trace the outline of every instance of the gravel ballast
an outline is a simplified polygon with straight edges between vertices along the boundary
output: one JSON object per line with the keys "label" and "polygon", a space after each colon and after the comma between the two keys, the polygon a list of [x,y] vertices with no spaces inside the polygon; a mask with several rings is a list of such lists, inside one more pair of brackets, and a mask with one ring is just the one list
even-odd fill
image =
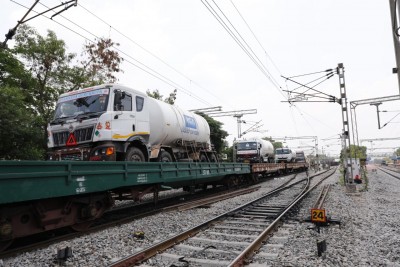
{"label": "gravel ballast", "polygon": [[[332,225],[322,229],[320,234],[310,229],[311,223],[301,222],[290,228],[288,239],[282,248],[274,252],[275,258],[258,263],[262,266],[400,266],[400,229],[399,225],[400,213],[400,181],[379,171],[368,173],[369,177],[368,191],[352,194],[347,194],[344,187],[337,184],[339,172],[329,178],[325,182],[333,185],[326,201],[326,208],[328,215],[338,217],[341,221],[341,225]],[[281,178],[267,181],[258,191],[213,204],[210,208],[201,208],[180,212],[172,212],[160,214],[135,221],[131,223],[50,246],[44,249],[22,254],[17,257],[0,260],[0,266],[60,266],[55,260],[57,250],[68,246],[73,249],[73,256],[65,264],[69,266],[106,266],[121,258],[186,229],[190,228],[202,221],[207,220],[238,205],[243,204],[259,196],[286,180]],[[300,219],[307,215],[318,194],[316,191],[303,204],[296,219]],[[319,258],[317,254],[317,240],[325,239],[327,244],[327,251]],[[133,234],[136,231],[144,231],[145,239],[136,239]]]}
{"label": "gravel ballast", "polygon": [[[343,187],[334,182],[326,202],[325,208],[329,216],[340,218],[341,224],[322,228],[320,235],[314,230],[309,230],[310,223],[299,223],[297,229],[293,231],[284,249],[275,262],[271,262],[270,265],[283,266],[400,266],[400,211],[399,207],[400,201],[400,181],[379,171],[371,172],[372,166],[367,166],[369,182],[368,190],[360,193],[346,193]],[[327,250],[320,258],[317,254],[317,240],[326,240]],[[309,212],[310,208],[303,205],[302,212]]]}

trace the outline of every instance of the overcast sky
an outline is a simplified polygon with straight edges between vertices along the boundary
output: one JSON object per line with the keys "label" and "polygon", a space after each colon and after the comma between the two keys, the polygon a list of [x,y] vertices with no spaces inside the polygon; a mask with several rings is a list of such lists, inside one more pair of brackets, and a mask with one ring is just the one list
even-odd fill
{"label": "overcast sky", "polygon": [[[342,130],[342,117],[339,103],[287,103],[287,93],[281,90],[294,90],[298,85],[281,78],[321,71],[337,67],[338,63],[344,63],[348,101],[396,95],[399,91],[396,77],[392,72],[395,62],[389,7],[389,0],[361,0],[222,0],[208,1],[221,17],[227,18],[260,61],[261,70],[233,39],[206,7],[206,1],[196,0],[79,0],[77,5],[51,20],[44,17],[35,18],[29,24],[43,35],[50,29],[65,41],[69,51],[80,54],[84,43],[97,37],[109,37],[119,44],[125,60],[122,66],[124,73],[118,75],[119,82],[142,91],[158,89],[165,97],[177,87],[178,91],[176,104],[184,109],[192,109],[219,106],[225,111],[257,109],[257,114],[244,115],[242,119],[247,123],[241,125],[242,132],[251,127],[254,122],[261,122],[261,136],[284,137],[318,136],[319,150],[332,155],[340,154],[340,142],[338,138]],[[398,100],[381,104],[380,109],[389,111],[380,114],[381,125],[390,122],[382,129],[378,129],[376,108],[369,105],[356,107],[359,139],[400,137],[400,116],[395,117],[400,111]],[[3,37],[28,10],[17,3],[30,7],[34,0],[21,0],[11,1],[3,0],[0,12],[0,31]],[[340,93],[338,76],[336,75],[314,88],[323,93],[339,97]],[[238,134],[236,118],[229,116],[215,118],[224,123],[223,127],[229,134],[230,143]],[[58,5],[61,1],[41,0],[34,10],[39,11]],[[315,145],[311,138],[285,142],[292,147]],[[400,141],[374,141],[372,147],[399,147]],[[305,83],[324,75],[320,73],[294,79]],[[10,40],[7,45],[12,46],[15,40]],[[371,147],[371,143],[366,142],[361,144]],[[134,65],[147,70],[143,71]]]}

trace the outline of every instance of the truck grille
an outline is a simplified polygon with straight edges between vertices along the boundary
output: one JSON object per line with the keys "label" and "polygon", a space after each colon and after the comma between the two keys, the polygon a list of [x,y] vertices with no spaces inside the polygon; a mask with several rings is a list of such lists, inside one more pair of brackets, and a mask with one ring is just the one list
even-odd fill
{"label": "truck grille", "polygon": [[[94,126],[84,128],[76,129],[73,133],[75,137],[77,144],[79,144],[91,141],[92,139],[93,134]],[[61,132],[54,132],[53,135],[54,146],[65,146],[70,133],[68,132],[70,131],[65,131]]]}

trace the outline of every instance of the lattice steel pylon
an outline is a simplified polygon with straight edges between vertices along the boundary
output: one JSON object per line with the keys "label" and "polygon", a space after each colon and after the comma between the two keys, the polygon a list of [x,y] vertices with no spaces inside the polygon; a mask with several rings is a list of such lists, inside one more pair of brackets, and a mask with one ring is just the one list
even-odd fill
{"label": "lattice steel pylon", "polygon": [[345,173],[345,181],[347,185],[353,183],[353,172],[352,163],[353,159],[349,156],[350,154],[350,138],[349,134],[350,134],[349,126],[348,111],[346,91],[344,73],[344,68],[343,63],[339,63],[337,69],[337,73],[339,77],[340,92],[340,96],[339,103],[341,105],[342,117],[343,131],[342,129],[343,151],[343,162]]}

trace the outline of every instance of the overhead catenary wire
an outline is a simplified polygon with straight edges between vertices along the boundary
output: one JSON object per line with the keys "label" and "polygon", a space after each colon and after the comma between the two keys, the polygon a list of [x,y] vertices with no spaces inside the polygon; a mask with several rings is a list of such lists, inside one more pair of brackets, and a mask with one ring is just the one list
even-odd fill
{"label": "overhead catenary wire", "polygon": [[[228,33],[234,40],[239,46],[249,57],[260,70],[272,83],[278,90],[281,95],[286,99],[288,99],[288,97],[284,94],[282,89],[278,82],[273,78],[265,67],[256,55],[254,56],[258,59],[258,63],[256,60],[251,54],[250,51],[253,52],[253,50],[248,51],[232,31],[218,14],[216,11],[207,0],[200,0],[203,4]],[[213,1],[222,14],[226,17],[224,13],[214,1]],[[290,105],[295,106],[297,111],[301,113],[300,109],[293,103]],[[238,34],[242,39],[242,37],[239,32]],[[227,19],[229,23],[230,23],[230,19]],[[236,28],[232,26],[236,31]],[[259,61],[262,64],[258,64]],[[234,8],[238,11],[236,7]],[[246,41],[245,44],[247,44],[248,45]],[[278,71],[280,73],[279,68]],[[244,19],[242,16],[241,17]],[[248,25],[246,22],[245,23]],[[292,118],[293,120],[293,115]]]}
{"label": "overhead catenary wire", "polygon": [[275,63],[272,58],[263,46],[251,28],[244,17],[243,17],[241,13],[233,2],[232,0],[230,0],[230,1],[235,9],[238,13],[253,36],[262,49],[273,65],[280,75],[281,73],[281,72]]}
{"label": "overhead catenary wire", "polygon": [[[312,83],[325,78],[326,79],[321,82],[321,83],[323,82],[329,79],[333,76],[333,72],[330,72],[313,80],[304,84],[302,84],[299,86],[291,90],[292,91],[294,91],[305,86],[303,85],[309,85]],[[320,83],[318,83],[314,85],[313,84],[312,88],[315,87],[320,84]],[[290,78],[294,78],[292,77],[287,77]]]}
{"label": "overhead catenary wire", "polygon": [[[169,85],[183,92],[189,96],[199,101],[206,105],[212,106],[211,104],[201,98],[190,92],[182,86],[178,84],[156,71],[149,67],[143,63],[137,60],[130,55],[118,48],[113,45],[113,48],[122,54],[130,58],[134,61],[138,63],[138,64],[135,63],[126,59],[123,60],[130,64],[152,76]],[[87,37],[70,28],[59,22],[44,15],[42,16],[50,20],[72,32],[92,43],[94,43],[94,41]],[[59,16],[96,38],[99,39],[99,37],[81,26],[70,20],[64,16],[61,15]],[[12,2],[25,8],[29,8],[22,4],[15,1],[11,0]],[[39,3],[44,7],[48,8],[45,4]],[[32,12],[39,13],[39,12],[32,10]],[[141,66],[137,65],[140,64]],[[148,70],[144,69],[147,68]]]}
{"label": "overhead catenary wire", "polygon": [[108,26],[109,26],[110,30],[112,29],[140,48],[144,51],[152,56],[177,73],[198,87],[208,92],[209,94],[222,101],[221,99],[209,90],[205,88],[201,85],[180,71],[152,52],[141,45],[130,37],[123,33],[121,31],[114,27],[106,21],[95,14],[81,4],[78,3],[79,8],[80,7],[93,16]]}
{"label": "overhead catenary wire", "polygon": [[[212,0],[214,4],[232,27],[237,33],[237,36],[232,30],[214,8],[207,0],[200,0],[203,4],[227,32],[245,53],[253,62],[264,75],[274,86],[282,96],[286,99],[286,97],[282,91],[280,86],[265,67],[255,53],[250,50],[246,48],[245,44],[248,46],[247,42],[244,39],[232,24],[223,11],[219,7],[214,0]],[[239,36],[243,40],[244,44],[240,41]]]}
{"label": "overhead catenary wire", "polygon": [[316,74],[322,73],[325,72],[331,72],[335,70],[333,69],[325,69],[327,70],[320,71],[309,73],[298,75],[292,76],[287,78],[295,78],[305,76]]}
{"label": "overhead catenary wire", "polygon": [[400,116],[400,113],[397,114],[393,117],[386,123],[380,128],[382,128],[386,126],[387,124],[391,123],[393,119],[395,119],[399,114]]}

